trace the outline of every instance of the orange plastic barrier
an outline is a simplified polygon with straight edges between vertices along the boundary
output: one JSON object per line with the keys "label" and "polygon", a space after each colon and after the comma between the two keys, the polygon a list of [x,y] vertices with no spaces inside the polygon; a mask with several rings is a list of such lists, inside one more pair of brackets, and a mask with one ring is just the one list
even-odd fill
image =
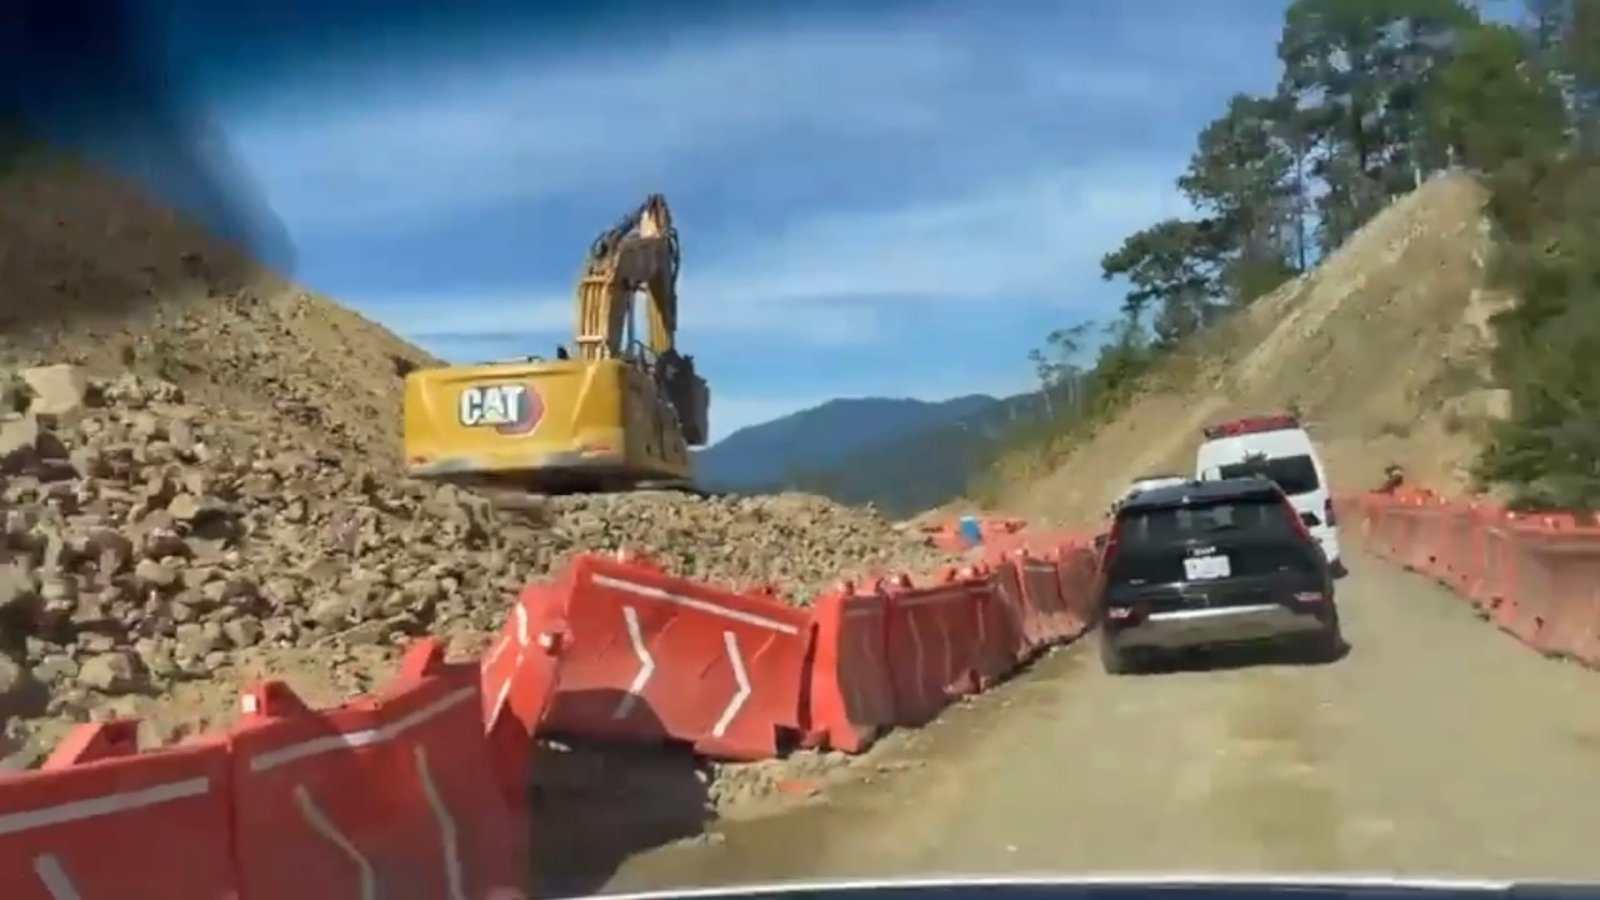
{"label": "orange plastic barrier", "polygon": [[1480,608],[1486,609],[1500,597],[1504,596],[1515,569],[1514,547],[1510,532],[1516,518],[1506,511],[1490,508],[1479,517],[1475,543],[1480,550],[1474,564],[1469,565],[1464,580],[1464,595]]}
{"label": "orange plastic barrier", "polygon": [[1020,564],[1026,557],[1021,556],[988,571],[993,602],[1005,611],[1010,623],[1011,656],[1014,662],[1030,659],[1052,642],[1053,635],[1044,611],[1036,603],[1036,598],[1027,591],[1023,569]]}
{"label": "orange plastic barrier", "polygon": [[1094,621],[1098,599],[1095,592],[1098,585],[1099,556],[1086,542],[1082,545],[1071,545],[1062,548],[1055,553],[1059,589],[1065,612],[1066,630],[1063,637],[1074,638],[1085,632]]}
{"label": "orange plastic barrier", "polygon": [[[1029,639],[1029,625],[1037,620],[1039,614],[1029,606],[1019,586],[1016,566],[1007,564],[996,568],[980,566],[966,572],[968,588],[976,607],[978,625],[977,646],[974,665],[978,689],[987,690],[1012,672],[1020,662],[1032,656],[1040,646]],[[957,573],[947,573],[946,580],[953,580]]]}
{"label": "orange plastic barrier", "polygon": [[926,587],[915,587],[908,576],[902,575],[882,584],[888,597],[887,642],[896,709],[903,724],[918,724],[932,719],[951,699],[977,691],[977,667],[982,654],[981,619],[978,610],[978,594],[967,579]]}
{"label": "orange plastic barrier", "polygon": [[407,654],[396,684],[381,695],[325,712],[312,712],[281,682],[269,682],[246,693],[242,723],[234,733],[153,752],[135,753],[137,722],[125,721],[82,727],[58,748],[42,770],[0,779],[0,873],[10,898],[245,898],[368,896],[478,900],[519,897],[527,836],[491,777],[483,735],[477,666],[445,666],[440,642],[429,639]]}
{"label": "orange plastic barrier", "polygon": [[[1091,618],[1095,555],[1069,533],[1029,533],[1014,522],[998,522],[987,562],[948,571],[920,586],[903,574],[862,588],[846,583],[807,610],[784,604],[768,588],[733,592],[669,576],[646,559],[577,556],[556,580],[523,589],[495,641],[477,665],[446,665],[439,640],[425,640],[408,652],[393,686],[331,710],[311,710],[282,682],[268,682],[246,692],[240,725],[228,736],[145,754],[134,752],[135,722],[80,728],[41,771],[0,779],[0,877],[18,898],[98,897],[227,900],[346,896],[462,900],[517,900],[530,840],[516,806],[526,801],[534,735],[543,732],[637,741],[685,740],[707,755],[746,760],[775,756],[791,735],[815,746],[860,752],[890,726],[927,722],[955,698],[997,683],[1037,650],[1079,635]],[[1526,579],[1551,576],[1520,552],[1502,566],[1473,570],[1470,581],[1488,596],[1519,593]],[[1572,648],[1600,647],[1600,638],[1574,621],[1556,630]]]}
{"label": "orange plastic barrier", "polygon": [[0,883],[5,897],[17,900],[51,900],[112,897],[129,900],[220,900],[238,896],[230,842],[230,760],[226,742],[216,741],[144,753],[135,752],[137,722],[123,722],[79,726],[56,751],[42,769],[0,779]]}
{"label": "orange plastic barrier", "polygon": [[1086,546],[1092,543],[1096,528],[1085,528],[1023,529],[1010,534],[1004,539],[986,543],[981,549],[984,562],[993,565],[998,565],[1011,559],[1021,552],[1033,558],[1046,558],[1070,546]]}
{"label": "orange plastic barrier", "polygon": [[808,744],[859,753],[872,743],[885,729],[899,722],[889,664],[887,631],[888,599],[877,587],[861,593],[854,584],[847,583],[817,599],[813,608],[815,639],[809,676]]}
{"label": "orange plastic barrier", "polygon": [[979,517],[980,545],[971,548],[961,530],[962,516],[947,520],[923,525],[920,530],[931,545],[944,550],[956,552],[969,549],[982,558],[988,559],[991,552],[1003,554],[1009,550],[1032,545],[1033,536],[1027,532],[1027,523],[1022,520],[1013,518]]}
{"label": "orange plastic barrier", "polygon": [[517,806],[525,803],[533,780],[529,765],[534,755],[534,736],[540,728],[554,692],[560,654],[570,639],[569,627],[559,615],[564,608],[558,599],[570,580],[565,578],[557,583],[533,583],[521,591],[497,638],[480,659],[482,720],[496,777],[510,803]]}
{"label": "orange plastic barrier", "polygon": [[266,682],[243,697],[244,714],[233,738],[238,869],[246,898],[337,896],[465,900],[516,891],[522,879],[517,867],[525,842],[493,779],[482,731],[478,669],[474,666],[445,666],[439,642],[429,639],[407,653],[397,683],[381,695],[322,712],[309,710],[283,682]]}
{"label": "orange plastic barrier", "polygon": [[932,718],[954,698],[992,686],[1041,649],[1080,636],[1091,619],[1095,570],[1093,552],[1080,545],[1067,545],[1042,558],[1013,551],[1010,561],[992,568],[981,564],[961,570],[947,569],[934,584],[915,588],[907,575],[880,582],[870,591],[847,589],[821,597],[814,609],[816,628],[807,706],[811,742],[856,753],[888,726],[920,724]]}
{"label": "orange plastic barrier", "polygon": [[1600,527],[1578,525],[1571,513],[1518,514],[1481,503],[1448,502],[1426,491],[1395,495],[1379,493],[1341,497],[1338,505],[1353,514],[1359,538],[1380,555],[1441,582],[1479,607],[1490,622],[1538,650],[1600,666],[1600,563]]}
{"label": "orange plastic barrier", "polygon": [[557,685],[545,723],[552,732],[626,740],[680,740],[692,743],[703,754],[733,759],[761,759],[776,755],[782,733],[801,734],[800,692],[812,626],[810,614],[767,597],[736,594],[671,576],[643,561],[624,562],[587,554],[572,561],[569,590],[556,597],[570,637],[558,670]]}
{"label": "orange plastic barrier", "polygon": [[1022,556],[1017,561],[1023,591],[1031,607],[1036,610],[1043,642],[1052,643],[1075,636],[1082,630],[1083,624],[1068,604],[1062,582],[1063,567],[1059,559]]}
{"label": "orange plastic barrier", "polygon": [[1510,603],[1495,617],[1503,627],[1527,643],[1546,653],[1574,658],[1594,666],[1600,659],[1600,593],[1596,587],[1600,573],[1600,528],[1578,528],[1559,521],[1514,527],[1519,550]]}

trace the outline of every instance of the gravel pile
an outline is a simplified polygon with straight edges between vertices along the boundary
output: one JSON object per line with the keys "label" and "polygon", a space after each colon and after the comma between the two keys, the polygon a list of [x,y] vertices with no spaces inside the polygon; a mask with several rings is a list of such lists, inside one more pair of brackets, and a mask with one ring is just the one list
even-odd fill
{"label": "gravel pile", "polygon": [[924,537],[910,529],[895,528],[870,509],[843,506],[819,496],[794,493],[744,497],[732,496],[701,499],[679,493],[646,493],[547,498],[555,538],[571,547],[613,549],[626,546],[656,559],[673,573],[709,582],[744,587],[772,585],[792,603],[803,605],[847,575],[893,572],[928,572],[954,559],[928,546]]}
{"label": "gravel pile", "polygon": [[800,603],[844,574],[894,570],[927,571],[947,558],[870,513],[805,495],[703,499],[671,493],[547,498],[510,513],[467,491],[401,480],[365,464],[361,453],[309,446],[302,430],[286,430],[278,410],[219,409],[191,401],[171,382],[130,374],[104,380],[61,364],[0,374],[0,715],[13,744],[41,745],[39,721],[59,726],[121,710],[115,697],[162,698],[208,682],[228,688],[253,670],[249,661],[292,659],[328,678],[333,696],[367,689],[410,636],[431,633],[457,637],[468,651],[498,625],[519,586],[544,576],[575,551],[629,548],[645,552],[677,574],[737,586],[771,584]]}

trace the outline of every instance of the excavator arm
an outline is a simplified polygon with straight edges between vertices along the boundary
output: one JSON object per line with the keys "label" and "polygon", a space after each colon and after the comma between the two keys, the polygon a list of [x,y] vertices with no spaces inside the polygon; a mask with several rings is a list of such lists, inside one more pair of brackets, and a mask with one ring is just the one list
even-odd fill
{"label": "excavator arm", "polygon": [[677,323],[677,280],[680,261],[679,239],[664,197],[651,195],[639,208],[593,242],[578,288],[576,348],[580,359],[620,358],[628,353],[628,330],[635,294],[642,290],[647,295],[648,336],[646,346],[657,357],[675,349]]}
{"label": "excavator arm", "polygon": [[[709,393],[704,381],[695,374],[692,357],[679,354],[676,348],[678,317],[677,281],[681,259],[678,234],[664,196],[653,194],[636,210],[602,234],[592,244],[578,285],[576,350],[579,360],[632,359],[649,369],[658,386],[676,412],[687,443],[698,446],[707,440]],[[635,295],[642,291],[647,299],[647,359],[637,358],[630,329]]]}

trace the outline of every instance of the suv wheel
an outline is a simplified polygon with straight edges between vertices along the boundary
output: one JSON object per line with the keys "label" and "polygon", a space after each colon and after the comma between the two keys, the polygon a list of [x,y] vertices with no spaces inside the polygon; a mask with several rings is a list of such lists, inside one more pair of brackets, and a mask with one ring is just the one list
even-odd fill
{"label": "suv wheel", "polygon": [[1344,651],[1345,645],[1340,624],[1336,614],[1314,635],[1307,639],[1305,650],[1313,662],[1331,662],[1337,660]]}
{"label": "suv wheel", "polygon": [[1120,647],[1102,631],[1099,641],[1099,648],[1101,660],[1104,670],[1107,674],[1116,675],[1134,674],[1139,668],[1135,665],[1136,660],[1128,650]]}

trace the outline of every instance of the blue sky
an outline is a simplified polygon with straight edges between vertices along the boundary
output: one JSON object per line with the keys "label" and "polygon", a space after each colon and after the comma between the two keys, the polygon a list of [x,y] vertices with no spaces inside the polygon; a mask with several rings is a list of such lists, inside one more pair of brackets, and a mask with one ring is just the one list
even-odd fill
{"label": "blue sky", "polygon": [[669,15],[672,5],[595,4],[591,20],[520,15],[472,25],[302,30],[292,45],[273,41],[270,23],[172,16],[173,56],[294,240],[297,280],[365,313],[450,360],[475,361],[551,349],[571,333],[571,286],[590,239],[653,191],[667,195],[684,240],[682,344],[712,382],[715,435],[840,396],[945,396],[1026,389],[1032,376],[1025,355],[1051,328],[1114,314],[1121,290],[1100,280],[1097,260],[1133,230],[1186,209],[1174,186],[1199,130],[1235,91],[1267,91],[1275,80],[1281,0],[1083,0],[979,2],[757,4],[736,17],[707,2],[694,17]]}

